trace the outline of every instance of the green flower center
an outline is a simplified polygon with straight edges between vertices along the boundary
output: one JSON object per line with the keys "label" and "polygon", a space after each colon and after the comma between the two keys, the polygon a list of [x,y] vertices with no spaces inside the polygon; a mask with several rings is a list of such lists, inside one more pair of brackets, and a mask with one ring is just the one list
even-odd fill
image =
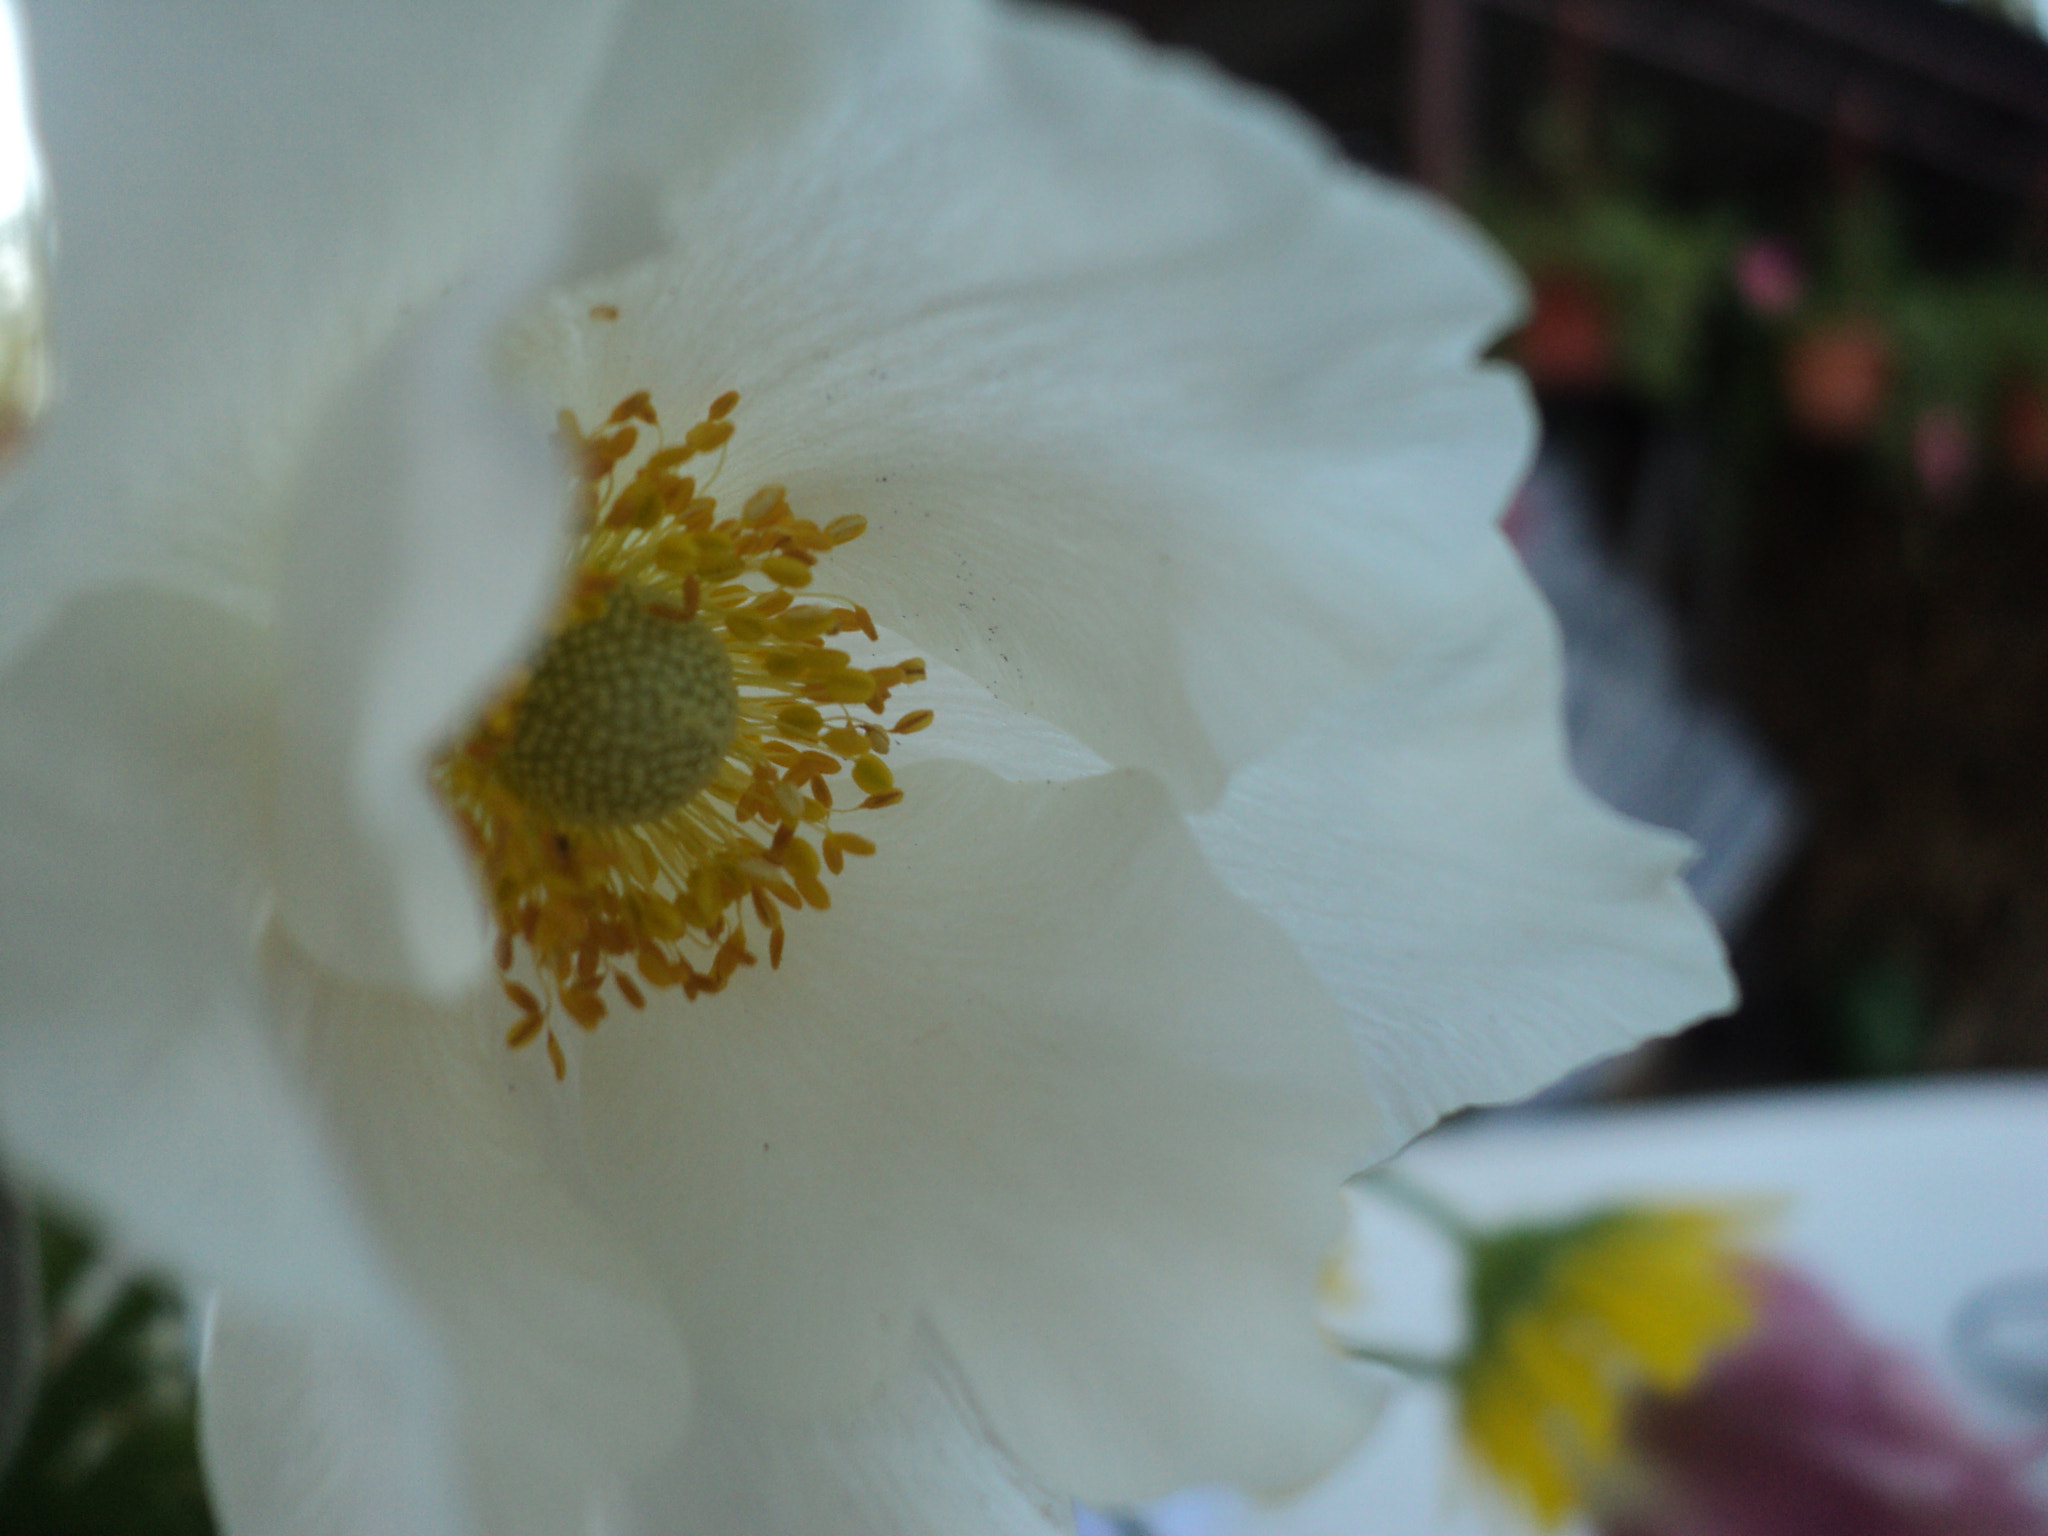
{"label": "green flower center", "polygon": [[521,699],[501,768],[505,781],[533,805],[563,823],[617,826],[653,821],[682,806],[713,781],[739,729],[739,698],[730,657],[720,637],[703,620],[652,612],[638,596],[624,588],[611,595],[600,614],[558,633],[545,647]]}

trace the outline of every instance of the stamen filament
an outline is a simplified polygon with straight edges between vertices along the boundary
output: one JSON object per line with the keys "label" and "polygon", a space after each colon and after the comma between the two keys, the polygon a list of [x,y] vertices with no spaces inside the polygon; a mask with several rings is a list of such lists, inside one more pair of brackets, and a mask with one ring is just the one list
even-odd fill
{"label": "stamen filament", "polygon": [[[647,987],[680,987],[688,998],[722,990],[739,969],[757,964],[748,918],[767,931],[769,966],[780,966],[786,937],[782,911],[831,906],[822,875],[876,851],[870,839],[835,829],[832,779],[844,772],[867,810],[902,800],[884,758],[892,737],[926,728],[932,712],[913,709],[888,729],[855,714],[884,715],[893,690],[923,679],[922,659],[865,669],[825,642],[841,634],[878,635],[864,607],[814,589],[818,560],[865,532],[865,519],[847,515],[820,526],[794,514],[781,485],[759,486],[736,516],[722,516],[711,490],[724,466],[738,393],[723,393],[675,445],[666,441],[648,391],[622,399],[593,434],[562,411],[559,436],[579,471],[574,503],[580,533],[563,599],[544,647],[435,766],[434,777],[478,858],[500,932],[496,948],[504,994],[518,1013],[505,1038],[515,1050],[541,1038],[558,1079],[568,1064],[552,1022],[559,1011],[590,1031],[609,1013],[607,990],[640,1009]],[[711,472],[701,480],[677,471],[713,453]],[[643,425],[654,440],[630,475],[621,468],[640,450]]]}

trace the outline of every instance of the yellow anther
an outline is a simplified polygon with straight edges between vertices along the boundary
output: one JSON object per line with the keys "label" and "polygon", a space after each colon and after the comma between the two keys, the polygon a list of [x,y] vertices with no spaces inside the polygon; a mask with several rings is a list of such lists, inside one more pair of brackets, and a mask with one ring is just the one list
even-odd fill
{"label": "yellow anther", "polygon": [[820,702],[855,704],[867,702],[875,693],[875,681],[871,676],[856,669],[831,674],[809,685],[806,690],[806,696]]}
{"label": "yellow anther", "polygon": [[798,641],[818,638],[836,632],[838,614],[829,607],[806,605],[788,609],[782,616],[776,632],[784,638]]}
{"label": "yellow anther", "polygon": [[[568,1060],[551,1021],[558,1011],[588,1030],[606,1017],[608,990],[636,1009],[649,1001],[642,986],[714,993],[756,960],[747,924],[766,926],[770,967],[783,959],[782,911],[831,905],[822,875],[875,850],[870,840],[834,829],[830,779],[848,768],[869,809],[903,798],[881,757],[890,740],[879,724],[850,715],[851,705],[882,713],[893,690],[924,676],[922,661],[863,669],[824,642],[838,633],[878,634],[866,609],[842,599],[794,601],[790,590],[810,584],[816,559],[865,530],[857,515],[818,526],[792,511],[783,486],[759,486],[731,517],[679,465],[730,440],[738,394],[723,394],[677,444],[665,444],[653,400],[642,390],[622,399],[593,435],[563,411],[558,434],[584,477],[574,499],[582,532],[549,641],[436,766],[436,780],[477,850],[499,927],[495,953],[514,1018],[504,1038],[515,1049],[542,1039],[554,1075],[565,1076]],[[911,710],[895,726],[906,733],[930,723],[930,710]],[[642,451],[641,426],[656,440]]]}
{"label": "yellow anther", "polygon": [[852,778],[855,784],[869,795],[878,795],[886,793],[894,787],[893,775],[886,764],[878,757],[870,753],[857,757],[852,767]]}
{"label": "yellow anther", "polygon": [[507,1046],[516,1049],[530,1043],[543,1029],[545,1020],[539,1012],[522,1015],[507,1031],[505,1041]]}
{"label": "yellow anther", "polygon": [[607,1011],[601,996],[594,986],[579,983],[562,991],[561,1000],[564,1008],[579,1026],[587,1030],[595,1028]]}
{"label": "yellow anther", "polygon": [[733,429],[730,422],[723,420],[707,420],[691,427],[685,436],[685,442],[698,452],[707,452],[722,445],[730,439]]}
{"label": "yellow anther", "polygon": [[649,392],[642,390],[629,395],[616,406],[607,418],[607,422],[614,425],[632,420],[655,424],[655,418]]}
{"label": "yellow anther", "polygon": [[854,725],[847,725],[834,728],[823,733],[822,738],[825,745],[840,756],[850,758],[858,755],[869,748],[864,732]]}
{"label": "yellow anther", "polygon": [[786,494],[784,487],[776,484],[768,484],[753,493],[744,504],[741,521],[750,525],[756,524],[768,519],[770,514],[784,501]]}
{"label": "yellow anther", "polygon": [[608,527],[618,528],[649,526],[662,511],[658,494],[653,487],[637,481],[617,497],[604,518]]}
{"label": "yellow anther", "polygon": [[768,557],[761,562],[762,573],[783,587],[800,588],[810,585],[812,573],[808,564],[792,556],[777,555]]}
{"label": "yellow anther", "polygon": [[816,708],[808,704],[792,704],[777,710],[776,719],[786,732],[804,739],[816,736],[823,727],[823,717]]}

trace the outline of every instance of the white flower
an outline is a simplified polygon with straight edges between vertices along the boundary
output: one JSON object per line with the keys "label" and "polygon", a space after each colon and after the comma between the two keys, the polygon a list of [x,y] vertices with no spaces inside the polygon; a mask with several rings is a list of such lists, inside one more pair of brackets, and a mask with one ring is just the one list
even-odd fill
{"label": "white flower", "polygon": [[[1344,168],[1287,114],[1082,22],[957,5],[425,8],[173,13],[62,0],[32,28],[63,245],[56,336],[68,386],[41,442],[1,491],[0,1120],[16,1158],[115,1217],[135,1242],[221,1289],[203,1382],[209,1471],[228,1532],[1030,1532],[1058,1526],[1061,1494],[1115,1503],[1219,1478],[1285,1488],[1331,1462],[1371,1407],[1314,1331],[1313,1273],[1342,1219],[1337,1184],[1460,1103],[1522,1094],[1578,1061],[1726,1004],[1718,947],[1673,878],[1683,848],[1598,811],[1563,769],[1550,622],[1492,524],[1530,438],[1520,386],[1474,359],[1514,304],[1496,260],[1431,204]],[[425,774],[553,604],[565,494],[545,438],[557,407],[590,424],[643,388],[673,425],[740,390],[719,495],[779,483],[799,516],[868,520],[822,571],[881,625],[880,656],[924,655],[935,725],[891,756],[905,800],[857,822],[879,849],[835,880],[831,911],[791,916],[783,964],[742,969],[720,995],[613,1007],[558,1085],[541,1050],[511,1049],[474,872]]]}

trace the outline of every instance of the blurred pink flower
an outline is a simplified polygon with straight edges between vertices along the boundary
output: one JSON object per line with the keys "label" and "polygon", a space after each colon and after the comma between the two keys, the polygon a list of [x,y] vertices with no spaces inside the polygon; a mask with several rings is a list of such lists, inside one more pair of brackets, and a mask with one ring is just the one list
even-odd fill
{"label": "blurred pink flower", "polygon": [[1753,312],[1768,317],[1782,316],[1796,307],[1805,293],[1805,275],[1803,265],[1789,244],[1780,238],[1767,236],[1750,241],[1737,255],[1734,270],[1735,285],[1742,300]]}
{"label": "blurred pink flower", "polygon": [[1608,1536],[2048,1536],[2048,1511],[2024,1492],[2019,1475],[2029,1453],[1986,1443],[1968,1429],[1928,1376],[1909,1356],[1864,1337],[1819,1289],[1793,1270],[1754,1261],[1746,1267],[1760,1310],[1754,1331],[1681,1396],[1646,1398],[1635,1409],[1629,1432],[1642,1474],[1599,1523]]}
{"label": "blurred pink flower", "polygon": [[1923,409],[1915,420],[1912,432],[1912,458],[1916,474],[1928,499],[1941,507],[1953,506],[1965,494],[1976,467],[1976,443],[1969,424],[1960,411],[1951,406],[1939,405]]}

